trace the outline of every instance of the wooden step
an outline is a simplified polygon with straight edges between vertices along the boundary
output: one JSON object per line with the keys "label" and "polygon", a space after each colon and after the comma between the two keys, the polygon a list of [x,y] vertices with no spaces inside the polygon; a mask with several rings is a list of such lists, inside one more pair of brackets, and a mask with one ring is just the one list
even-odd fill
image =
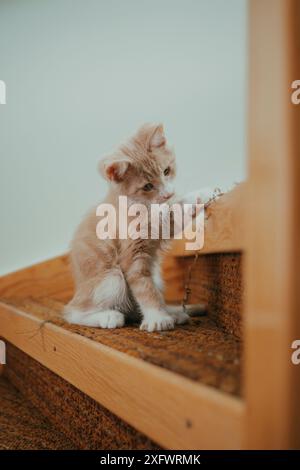
{"label": "wooden step", "polygon": [[173,331],[154,333],[141,332],[135,325],[113,331],[69,325],[62,320],[61,313],[62,308],[72,295],[73,287],[67,257],[63,256],[4,277],[1,282],[0,329],[2,337],[93,399],[160,446],[168,448],[236,448],[241,446],[244,406],[241,397],[240,366],[241,358],[241,342],[237,337],[225,331],[210,317],[194,318],[191,325],[179,327]]}

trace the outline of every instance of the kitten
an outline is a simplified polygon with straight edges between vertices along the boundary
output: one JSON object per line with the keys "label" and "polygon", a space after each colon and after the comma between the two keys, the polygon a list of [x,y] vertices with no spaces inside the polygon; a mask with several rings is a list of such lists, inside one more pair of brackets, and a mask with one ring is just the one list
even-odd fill
{"label": "kitten", "polygon": [[[187,323],[189,317],[181,308],[167,307],[164,301],[159,273],[159,259],[166,240],[159,239],[112,239],[100,240],[95,233],[98,220],[94,209],[82,222],[76,232],[71,245],[71,262],[76,289],[74,297],[65,308],[64,317],[68,322],[83,325],[106,328],[119,328],[125,324],[125,318],[133,320],[142,319],[140,329],[150,331],[173,329],[175,324]],[[142,203],[149,207],[154,203],[173,203],[175,199],[173,183],[176,172],[175,154],[167,144],[162,125],[153,125],[147,124],[140,128],[137,132],[127,143],[120,146],[117,151],[100,162],[100,172],[109,184],[108,194],[104,202],[113,204],[118,214],[118,197],[125,194],[131,203]]]}

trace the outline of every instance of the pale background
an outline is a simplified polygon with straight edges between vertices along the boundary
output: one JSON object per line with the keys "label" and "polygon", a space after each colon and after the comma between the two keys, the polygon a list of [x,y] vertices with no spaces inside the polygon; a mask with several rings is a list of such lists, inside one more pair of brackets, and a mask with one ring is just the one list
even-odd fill
{"label": "pale background", "polygon": [[7,84],[7,105],[0,105],[0,215],[1,219],[0,242],[0,275],[66,251],[74,229],[84,213],[104,195],[106,187],[96,170],[97,160],[145,121],[164,122],[168,138],[175,146],[179,167],[177,187],[181,192],[209,185],[226,186],[245,178],[245,134],[247,43],[246,0],[43,0],[0,0],[0,78]]}

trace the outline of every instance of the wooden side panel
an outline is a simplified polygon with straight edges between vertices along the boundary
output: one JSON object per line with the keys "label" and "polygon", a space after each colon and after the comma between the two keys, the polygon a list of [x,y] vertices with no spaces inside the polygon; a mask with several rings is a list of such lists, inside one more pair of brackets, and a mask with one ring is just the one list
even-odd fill
{"label": "wooden side panel", "polygon": [[300,338],[299,321],[299,253],[299,193],[300,187],[299,164],[299,117],[300,109],[291,104],[291,82],[299,77],[299,46],[297,42],[300,30],[299,17],[299,2],[295,0],[250,0],[250,65],[249,174],[247,218],[246,262],[245,279],[246,294],[245,309],[245,382],[247,413],[245,446],[249,448],[288,448],[300,446],[299,417],[296,389],[299,397],[298,379],[300,372],[291,362],[291,342]]}
{"label": "wooden side panel", "polygon": [[167,303],[181,304],[184,296],[184,282],[185,268],[180,258],[174,256],[170,252],[164,259],[162,265],[162,276],[164,284],[164,293],[165,299]]}
{"label": "wooden side panel", "polygon": [[46,296],[66,303],[72,296],[73,292],[73,283],[69,266],[68,255],[63,255],[57,257],[4,276],[0,277],[0,295],[1,299],[8,299],[12,298],[16,299],[29,297],[38,299]]}

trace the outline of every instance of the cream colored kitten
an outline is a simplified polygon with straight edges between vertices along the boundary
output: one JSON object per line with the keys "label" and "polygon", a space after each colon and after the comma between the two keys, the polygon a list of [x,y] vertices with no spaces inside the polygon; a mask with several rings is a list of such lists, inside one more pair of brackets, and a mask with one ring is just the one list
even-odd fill
{"label": "cream colored kitten", "polygon": [[[129,239],[99,240],[96,234],[96,227],[99,219],[94,209],[82,222],[76,232],[71,247],[71,260],[76,289],[74,297],[65,308],[64,318],[71,323],[104,328],[116,328],[124,326],[125,318],[134,320],[141,319],[140,329],[149,331],[173,329],[176,323],[185,323],[189,316],[179,308],[170,308],[165,305],[159,273],[159,259],[165,240],[140,239],[135,240]],[[127,196],[130,203],[142,203],[149,207],[154,203],[165,203],[170,204],[175,201],[173,182],[176,172],[175,157],[174,153],[167,144],[162,125],[144,125],[126,144],[121,145],[117,151],[100,162],[100,172],[109,184],[108,194],[104,202],[112,204],[118,212],[118,199],[120,195]],[[197,202],[194,194],[191,201],[188,197],[186,202]]]}

